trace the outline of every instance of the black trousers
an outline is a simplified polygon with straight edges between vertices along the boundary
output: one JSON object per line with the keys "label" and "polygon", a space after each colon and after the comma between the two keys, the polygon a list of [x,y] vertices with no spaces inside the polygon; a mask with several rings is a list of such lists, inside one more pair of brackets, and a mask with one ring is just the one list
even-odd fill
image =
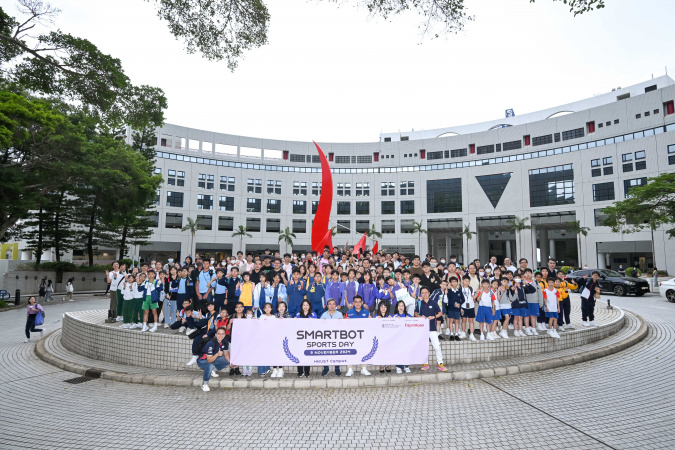
{"label": "black trousers", "polygon": [[568,297],[564,299],[560,302],[561,312],[559,323],[562,325],[563,323],[567,325],[571,323],[570,317],[571,307],[571,303],[569,295]]}
{"label": "black trousers", "polygon": [[305,376],[309,376],[310,370],[310,366],[299,366],[297,367],[298,373],[299,375],[303,373],[304,371]]}
{"label": "black trousers", "polygon": [[592,321],[594,320],[594,315],[595,299],[584,300],[582,297],[581,302],[582,320],[585,321],[589,320]]}
{"label": "black trousers", "polygon": [[25,332],[26,338],[30,339],[30,332],[40,332],[43,330],[35,328],[35,314],[29,314],[27,318],[25,329]]}

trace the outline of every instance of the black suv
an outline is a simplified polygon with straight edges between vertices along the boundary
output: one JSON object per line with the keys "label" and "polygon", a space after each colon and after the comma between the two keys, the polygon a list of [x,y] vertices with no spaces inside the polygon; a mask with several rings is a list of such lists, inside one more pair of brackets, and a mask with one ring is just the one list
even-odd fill
{"label": "black suv", "polygon": [[[634,294],[639,297],[650,291],[649,282],[639,278],[623,276],[615,271],[607,269],[584,269],[568,274],[566,278],[578,284],[583,283],[583,277],[586,276],[590,278],[593,272],[596,271],[600,273],[599,283],[601,288],[601,292],[613,293],[618,296],[623,296],[627,294]],[[580,287],[578,293],[583,289]]]}

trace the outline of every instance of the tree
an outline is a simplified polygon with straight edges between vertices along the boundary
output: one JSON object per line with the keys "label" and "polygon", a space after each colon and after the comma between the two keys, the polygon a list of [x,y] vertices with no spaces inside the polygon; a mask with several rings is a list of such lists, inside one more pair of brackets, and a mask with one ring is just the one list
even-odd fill
{"label": "tree", "polygon": [[287,246],[287,248],[292,248],[293,243],[293,239],[295,239],[296,235],[291,231],[289,227],[286,227],[284,231],[280,231],[279,233],[278,242],[284,241]]}
{"label": "tree", "polygon": [[196,221],[191,218],[192,217],[187,217],[187,224],[181,228],[181,232],[189,231],[191,236],[190,247],[189,253],[193,255],[196,253],[196,248],[194,248],[194,241],[197,230],[198,229]]}
{"label": "tree", "polygon": [[513,219],[508,220],[508,229],[515,232],[517,238],[518,246],[518,257],[522,259],[522,231],[533,228],[532,226],[526,223],[530,220],[529,217],[524,218],[520,218],[515,215]]}
{"label": "tree", "polygon": [[473,231],[471,231],[470,226],[469,224],[465,224],[464,227],[460,233],[461,234],[462,234],[465,239],[466,243],[464,246],[465,260],[464,265],[468,265],[469,260],[469,256],[468,245],[470,240],[472,239],[473,235],[476,235],[477,233]]}
{"label": "tree", "polygon": [[426,229],[422,228],[423,222],[423,218],[420,222],[414,221],[413,220],[413,225],[412,234],[418,234],[418,253],[421,253],[421,235],[427,233]]}
{"label": "tree", "polygon": [[45,250],[53,248],[56,262],[60,262],[64,252],[74,247],[73,234],[71,228],[75,201],[67,196],[64,189],[43,196],[38,210],[32,211],[28,219],[22,223],[22,237],[26,242],[26,248],[32,250],[36,256],[36,262],[40,264],[42,254]]}
{"label": "tree", "polygon": [[579,267],[582,267],[582,263],[581,250],[582,249],[581,242],[581,236],[587,236],[590,229],[589,227],[585,227],[581,226],[580,220],[577,220],[568,225],[569,232],[577,235],[578,264]]}
{"label": "tree", "polygon": [[240,240],[240,251],[244,252],[243,239],[243,237],[251,237],[253,236],[249,233],[247,228],[241,225],[239,225],[237,229],[232,235],[232,237],[234,237],[239,236]]}
{"label": "tree", "polygon": [[372,224],[371,228],[366,231],[366,235],[372,240],[381,239],[383,235],[382,234],[382,233],[376,230],[375,225],[376,224]]}

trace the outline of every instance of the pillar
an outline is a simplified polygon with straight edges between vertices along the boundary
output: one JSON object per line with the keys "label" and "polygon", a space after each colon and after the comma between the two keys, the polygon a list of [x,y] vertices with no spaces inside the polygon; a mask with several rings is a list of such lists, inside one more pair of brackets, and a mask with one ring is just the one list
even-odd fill
{"label": "pillar", "polygon": [[553,239],[549,239],[549,257],[555,259],[556,259],[556,255],[555,240]]}
{"label": "pillar", "polygon": [[511,259],[511,240],[506,240],[505,245],[505,257]]}
{"label": "pillar", "polygon": [[[598,255],[597,262],[598,260],[598,268],[601,269],[606,269],[606,256],[607,254],[603,252],[599,252]],[[589,267],[590,269],[590,264]]]}
{"label": "pillar", "polygon": [[538,238],[539,246],[539,259],[537,267],[542,267],[546,265],[546,261],[548,260],[550,252],[549,245],[548,233],[546,229],[540,229]]}

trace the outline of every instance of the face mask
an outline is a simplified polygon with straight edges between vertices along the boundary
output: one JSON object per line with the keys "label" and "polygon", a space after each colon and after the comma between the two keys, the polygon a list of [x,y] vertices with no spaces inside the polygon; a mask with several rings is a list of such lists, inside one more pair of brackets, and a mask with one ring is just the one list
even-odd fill
{"label": "face mask", "polygon": [[514,282],[517,283],[521,283],[521,279],[516,278],[515,280],[514,278]]}
{"label": "face mask", "polygon": [[437,265],[437,263],[431,262],[430,265],[430,267],[435,268]]}
{"label": "face mask", "polygon": [[484,276],[485,274],[485,272],[481,271],[479,273],[480,276]]}
{"label": "face mask", "polygon": [[169,263],[173,263],[174,260],[171,258],[169,258],[168,261]]}
{"label": "face mask", "polygon": [[301,255],[301,258],[304,259],[305,259],[305,255]]}
{"label": "face mask", "polygon": [[215,264],[215,260],[211,260],[210,262],[211,264]]}
{"label": "face mask", "polygon": [[445,260],[441,260],[441,264],[445,264],[447,262]]}
{"label": "face mask", "polygon": [[444,269],[444,273],[446,274],[450,272],[446,269],[445,271]]}

